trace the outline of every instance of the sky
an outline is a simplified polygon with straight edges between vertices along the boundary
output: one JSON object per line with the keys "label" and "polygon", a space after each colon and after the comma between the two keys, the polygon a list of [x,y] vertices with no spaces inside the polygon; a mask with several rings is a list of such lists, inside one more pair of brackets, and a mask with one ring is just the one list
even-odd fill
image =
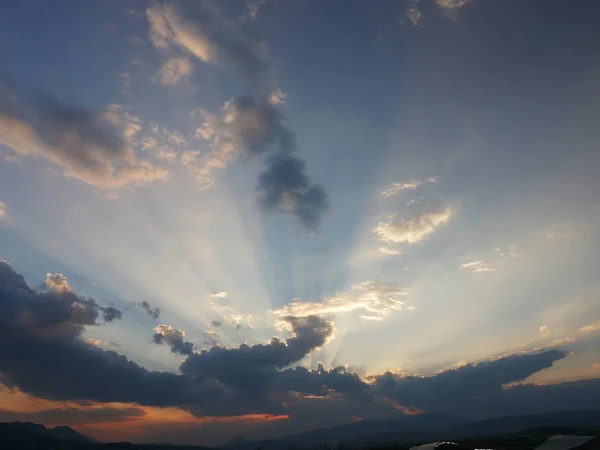
{"label": "sky", "polygon": [[360,420],[386,420],[419,413],[446,413],[474,420],[514,414],[597,408],[600,400],[600,207],[600,52],[600,4],[594,1],[496,0],[263,1],[24,0],[1,5],[0,29],[0,419],[67,425],[101,440],[216,445],[238,436],[260,440]]}

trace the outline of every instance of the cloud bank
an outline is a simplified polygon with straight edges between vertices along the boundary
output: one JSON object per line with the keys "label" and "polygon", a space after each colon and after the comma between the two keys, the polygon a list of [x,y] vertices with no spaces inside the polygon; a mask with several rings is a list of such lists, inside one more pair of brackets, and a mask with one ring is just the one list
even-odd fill
{"label": "cloud bank", "polygon": [[[333,324],[324,317],[314,315],[281,317],[291,335],[286,339],[274,338],[265,344],[243,345],[233,348],[214,346],[207,350],[197,351],[184,338],[183,332],[166,325],[157,326],[158,341],[171,345],[171,350],[185,356],[178,373],[149,371],[116,352],[102,349],[85,341],[82,336],[87,327],[93,327],[118,318],[119,314],[105,314],[109,309],[93,299],[75,294],[61,274],[49,274],[45,289],[35,291],[6,261],[0,261],[0,383],[38,397],[54,400],[136,403],[148,406],[175,406],[199,416],[286,413],[294,420],[310,419],[312,398],[318,396],[320,404],[344,418],[356,408],[378,417],[404,411],[447,412],[480,418],[504,414],[541,412],[569,408],[577,409],[596,408],[600,397],[600,380],[589,380],[542,386],[527,383],[513,385],[567,357],[566,351],[555,349],[512,355],[477,364],[470,364],[428,376],[403,376],[391,373],[363,377],[343,367],[326,368],[320,363],[315,370],[292,366],[327,343],[333,336]],[[380,286],[379,291],[384,297],[396,292],[396,288]],[[384,307],[376,303],[376,312],[395,307],[384,302]],[[367,284],[358,288],[370,293],[375,287]]]}

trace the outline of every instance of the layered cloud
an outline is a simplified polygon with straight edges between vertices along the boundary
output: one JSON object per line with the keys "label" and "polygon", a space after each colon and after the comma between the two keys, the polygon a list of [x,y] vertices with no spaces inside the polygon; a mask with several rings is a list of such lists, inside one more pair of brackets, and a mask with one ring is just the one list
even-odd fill
{"label": "layered cloud", "polygon": [[448,222],[452,216],[452,209],[440,201],[428,200],[409,205],[406,211],[401,214],[395,213],[389,214],[385,220],[379,221],[373,231],[381,241],[391,244],[397,244],[402,243],[413,244],[421,241],[440,227]]}
{"label": "layered cloud", "polygon": [[98,112],[62,103],[46,94],[19,96],[15,88],[4,82],[0,84],[0,143],[21,156],[34,156],[44,158],[62,168],[65,176],[76,178],[96,187],[114,189],[127,185],[147,184],[156,180],[165,180],[168,176],[167,170],[156,168],[150,161],[137,158],[129,140],[129,133],[135,133],[134,128],[119,129],[104,112]]}

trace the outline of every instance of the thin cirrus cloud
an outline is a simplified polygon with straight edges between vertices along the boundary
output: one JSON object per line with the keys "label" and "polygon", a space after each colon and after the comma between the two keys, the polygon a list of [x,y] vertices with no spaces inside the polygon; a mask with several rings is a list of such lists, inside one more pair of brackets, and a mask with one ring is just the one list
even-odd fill
{"label": "thin cirrus cloud", "polygon": [[490,266],[488,262],[481,260],[477,260],[479,261],[474,261],[462,264],[459,268],[464,269],[471,271],[473,273],[478,273],[493,272],[497,270]]}
{"label": "thin cirrus cloud", "polygon": [[455,13],[460,9],[473,1],[471,0],[435,0],[436,5],[440,8],[446,13],[450,14]]}
{"label": "thin cirrus cloud", "polygon": [[0,143],[13,150],[17,155],[41,157],[61,167],[65,176],[72,177],[99,188],[115,189],[128,185],[141,185],[168,178],[168,172],[162,168],[155,167],[151,161],[136,157],[134,150],[129,141],[130,134],[135,132],[135,124],[120,130],[106,113],[93,111],[62,103],[46,94],[39,95],[19,96],[16,88],[5,81],[0,84]]}
{"label": "thin cirrus cloud", "polygon": [[359,316],[365,320],[372,321],[379,321],[393,312],[413,308],[406,301],[404,297],[409,294],[409,290],[395,283],[384,283],[372,281],[367,281],[350,286],[353,290],[345,293],[340,293],[326,299],[322,302],[307,302],[295,301],[274,312],[276,317],[282,317],[293,316],[304,317],[312,315],[323,316],[354,312],[369,313]]}
{"label": "thin cirrus cloud", "polygon": [[211,154],[204,158],[195,157],[186,160],[186,165],[194,175],[200,188],[210,187],[214,182],[214,170],[226,168],[235,155],[241,155],[243,159],[253,159],[261,155],[267,168],[260,176],[256,187],[261,207],[266,211],[282,212],[295,216],[304,229],[313,230],[317,228],[323,215],[329,208],[328,197],[323,187],[310,181],[304,161],[292,155],[295,150],[295,137],[285,123],[284,116],[275,106],[283,102],[285,97],[280,89],[274,84],[264,52],[265,45],[249,32],[248,22],[225,16],[216,4],[204,2],[194,3],[172,2],[154,4],[148,8],[146,13],[150,26],[149,37],[155,47],[162,52],[180,49],[204,62],[223,68],[233,68],[247,79],[253,87],[253,94],[241,96],[227,101],[223,108],[223,117],[200,111],[205,120],[203,125],[197,130],[196,137],[210,141]]}
{"label": "thin cirrus cloud", "polygon": [[420,242],[450,220],[453,213],[452,209],[440,201],[431,200],[409,205],[404,213],[391,213],[385,220],[379,221],[373,231],[381,241],[390,244],[414,244]]}
{"label": "thin cirrus cloud", "polygon": [[397,182],[393,183],[390,187],[381,192],[381,196],[388,197],[395,196],[406,190],[414,190],[421,186],[422,182],[418,181],[410,181],[408,182]]}
{"label": "thin cirrus cloud", "polygon": [[5,203],[1,201],[0,202],[0,221],[6,220],[8,217],[7,211],[7,207]]}

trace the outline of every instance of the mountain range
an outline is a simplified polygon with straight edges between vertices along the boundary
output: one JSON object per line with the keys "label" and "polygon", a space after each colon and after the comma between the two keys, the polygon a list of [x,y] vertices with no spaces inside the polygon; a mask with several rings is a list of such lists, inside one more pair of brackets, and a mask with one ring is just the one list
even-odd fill
{"label": "mountain range", "polygon": [[[319,429],[274,440],[252,441],[237,437],[221,448],[229,450],[279,450],[292,447],[299,448],[319,445],[369,448],[399,445],[402,449],[421,443],[441,441],[458,441],[477,438],[528,439],[536,444],[552,434],[585,434],[600,435],[600,409],[590,411],[566,411],[536,415],[509,416],[482,421],[470,422],[447,414],[420,414],[389,421],[362,421],[325,429]],[[107,450],[134,449],[171,450],[182,448],[182,446],[159,444],[102,443],[88,437],[67,426],[48,428],[42,425],[29,422],[0,423],[0,450],[31,450],[35,449],[54,450]],[[190,450],[210,450],[206,447],[185,446]]]}

